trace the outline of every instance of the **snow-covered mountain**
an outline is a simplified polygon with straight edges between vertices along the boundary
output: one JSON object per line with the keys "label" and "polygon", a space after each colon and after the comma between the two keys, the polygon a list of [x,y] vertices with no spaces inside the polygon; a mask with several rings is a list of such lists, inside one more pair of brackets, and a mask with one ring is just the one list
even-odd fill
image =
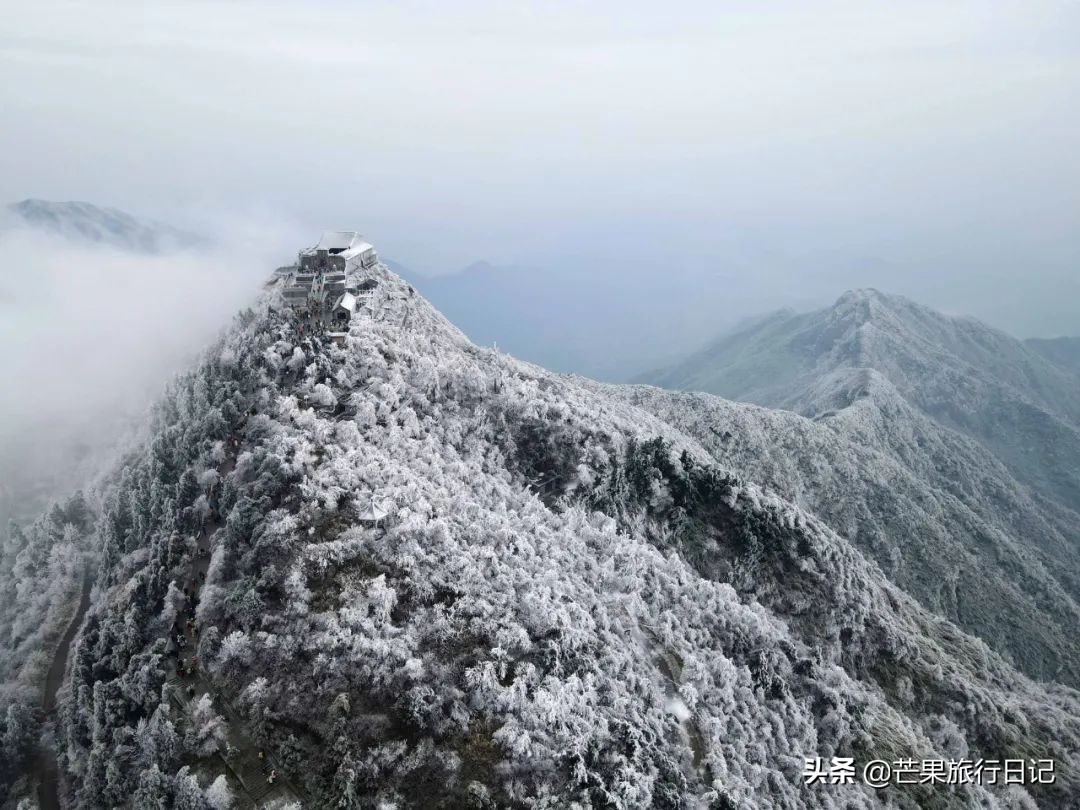
{"label": "snow-covered mountain", "polygon": [[108,245],[130,251],[155,254],[202,248],[208,246],[208,240],[201,236],[162,223],[140,219],[114,208],[101,207],[85,202],[61,202],[36,199],[27,199],[10,205],[9,210],[15,219],[24,224],[74,241]]}
{"label": "snow-covered mountain", "polygon": [[724,337],[673,367],[641,377],[641,381],[669,388],[704,391],[730,398],[791,410],[813,418],[829,418],[859,399],[898,396],[942,426],[970,436],[996,454],[1020,481],[1072,510],[1080,510],[1080,374],[1020,341],[969,318],[948,317],[906,299],[872,290],[846,292],[832,307],[809,313],[783,312]]}
{"label": "snow-covered mountain", "polygon": [[[1080,516],[1021,485],[999,460],[974,440],[942,428],[893,392],[883,391],[875,398],[865,397],[829,417],[815,420],[790,412],[728,401],[709,394],[676,392],[645,386],[604,386],[602,390],[651,413],[699,440],[716,460],[818,516],[880,566],[883,573],[933,612],[944,616],[1010,658],[1018,668],[1035,678],[1080,686]],[[869,385],[889,386],[887,382],[868,372]]]}
{"label": "snow-covered mountain", "polygon": [[[645,389],[609,387],[555,374],[473,344],[397,276],[376,266],[371,306],[353,319],[341,346],[317,336],[273,295],[246,314],[160,405],[150,443],[103,484],[92,535],[58,509],[30,528],[4,568],[5,618],[39,601],[57,548],[92,549],[97,563],[93,604],[74,647],[70,687],[56,734],[79,808],[204,806],[201,789],[229,781],[220,750],[238,774],[262,748],[307,807],[778,808],[1073,807],[1080,796],[1080,695],[1068,687],[1031,680],[978,639],[922,606],[896,583],[901,581],[935,612],[952,614],[947,592],[936,602],[916,586],[954,551],[980,565],[979,576],[1003,578],[982,593],[1018,606],[1012,620],[1035,629],[1043,610],[1063,627],[1070,603],[1038,569],[1040,558],[975,508],[984,499],[1004,498],[1016,525],[1032,521],[1041,544],[1067,543],[1059,524],[1023,492],[1001,492],[977,469],[948,496],[945,469],[936,469],[941,491],[926,492],[893,453],[868,448],[843,470],[828,470],[880,428],[874,415],[850,435],[790,414]],[[1055,758],[1060,766],[1053,786],[805,785],[805,756],[899,759]],[[194,673],[176,682],[172,652],[190,581],[197,591]],[[873,561],[874,538],[890,543],[910,529],[931,561],[903,551],[893,569]],[[977,445],[960,440],[935,452],[979,454]],[[974,589],[963,571],[951,579],[956,596]],[[1076,652],[1069,646],[1055,662],[1070,672]],[[850,507],[829,503],[857,482]],[[1041,659],[1056,636],[1037,636]],[[18,658],[4,677],[26,677]],[[8,746],[34,735],[4,734]]]}
{"label": "snow-covered mountain", "polygon": [[1069,341],[1019,341],[970,319],[948,317],[899,297],[866,290],[847,293],[828,309],[801,315],[787,310],[748,324],[670,369],[647,376],[647,380],[670,387],[708,391],[796,412],[744,407],[713,396],[641,388],[622,390],[623,395],[704,440],[717,458],[818,514],[870,556],[895,581],[932,610],[947,617],[1011,657],[1018,667],[1036,677],[1078,684],[1076,632],[1080,601],[1080,445],[1078,439],[1080,379],[1067,364]]}

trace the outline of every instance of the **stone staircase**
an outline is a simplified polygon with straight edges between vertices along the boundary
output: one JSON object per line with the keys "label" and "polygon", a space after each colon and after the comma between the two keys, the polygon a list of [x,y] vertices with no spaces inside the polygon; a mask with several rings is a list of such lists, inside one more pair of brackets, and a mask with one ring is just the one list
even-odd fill
{"label": "stone staircase", "polygon": [[[241,720],[231,706],[223,705],[221,700],[215,697],[210,684],[203,675],[197,674],[191,677],[173,675],[167,682],[172,703],[179,710],[180,722],[184,724],[191,702],[209,693],[214,700],[214,708],[226,721],[227,752],[219,752],[218,757],[230,774],[243,790],[243,796],[238,796],[234,809],[267,807],[277,802],[301,802],[300,795],[285,779],[278,767],[278,779],[273,785],[268,782],[267,777],[271,770],[277,766],[269,756],[260,761],[258,746],[243,732]],[[193,687],[194,695],[188,692]]]}

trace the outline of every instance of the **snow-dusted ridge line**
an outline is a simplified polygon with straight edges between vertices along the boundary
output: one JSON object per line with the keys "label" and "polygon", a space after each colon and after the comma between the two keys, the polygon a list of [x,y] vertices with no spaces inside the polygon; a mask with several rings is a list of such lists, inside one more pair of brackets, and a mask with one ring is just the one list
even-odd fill
{"label": "snow-dusted ridge line", "polygon": [[[308,328],[274,291],[237,322],[197,368],[180,379],[158,408],[152,440],[109,490],[99,523],[103,598],[92,607],[75,653],[73,689],[62,732],[68,768],[79,777],[81,808],[195,799],[184,765],[197,766],[160,697],[168,661],[169,585],[188,564],[209,509],[205,490],[232,434],[239,438],[236,467],[220,484],[221,516],[198,605],[200,669],[300,779],[314,806],[485,807],[919,807],[938,794],[926,787],[878,792],[855,784],[826,790],[801,784],[802,757],[1054,756],[1064,764],[1080,749],[1080,699],[1072,689],[1030,681],[982,643],[926,611],[821,519],[716,463],[706,442],[622,397],[473,345],[407,285],[379,264],[367,270],[381,300],[336,343]],[[957,791],[954,805],[1069,807],[1079,794],[1076,774],[1063,765],[1056,785],[1008,790],[971,786]],[[390,513],[382,527],[357,519],[374,498]],[[677,669],[657,661],[656,649],[682,664]],[[673,685],[686,710],[670,711]],[[644,645],[635,625],[656,635]],[[700,739],[687,732],[688,711]]]}
{"label": "snow-dusted ridge line", "polygon": [[206,237],[159,222],[140,219],[120,210],[77,201],[60,202],[36,199],[26,199],[7,206],[9,217],[20,224],[62,237],[81,245],[100,244],[144,254],[160,254],[205,249],[212,243]]}

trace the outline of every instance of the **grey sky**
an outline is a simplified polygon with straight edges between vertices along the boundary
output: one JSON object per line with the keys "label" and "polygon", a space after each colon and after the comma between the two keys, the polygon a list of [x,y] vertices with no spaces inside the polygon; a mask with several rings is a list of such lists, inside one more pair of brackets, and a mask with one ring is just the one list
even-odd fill
{"label": "grey sky", "polygon": [[[165,3],[8,3],[0,11],[0,196],[87,200],[186,225],[256,217],[316,231],[323,227],[361,227],[386,254],[420,270],[445,272],[479,258],[546,269],[557,265],[616,284],[625,276],[669,274],[691,296],[697,279],[723,280],[717,325],[777,304],[823,303],[850,286],[875,285],[983,318],[1022,335],[1080,333],[1080,2],[1026,2],[494,3],[194,3]],[[692,338],[711,326],[701,314]]]}

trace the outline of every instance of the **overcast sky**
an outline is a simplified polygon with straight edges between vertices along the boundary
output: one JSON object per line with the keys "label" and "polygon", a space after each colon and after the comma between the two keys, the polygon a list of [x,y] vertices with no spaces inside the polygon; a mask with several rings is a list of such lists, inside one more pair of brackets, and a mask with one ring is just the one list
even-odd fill
{"label": "overcast sky", "polygon": [[1080,333],[1080,2],[1064,2],[668,2],[477,2],[156,2],[6,3],[0,9],[0,198],[82,199],[186,225],[254,218],[310,228],[360,228],[388,255],[423,272],[447,272],[477,259],[547,269],[556,265],[617,283],[621,274],[672,274],[689,296],[696,278],[725,279],[734,316],[784,303],[820,303],[853,286],[876,285],[946,309],[974,314],[1024,336]]}

